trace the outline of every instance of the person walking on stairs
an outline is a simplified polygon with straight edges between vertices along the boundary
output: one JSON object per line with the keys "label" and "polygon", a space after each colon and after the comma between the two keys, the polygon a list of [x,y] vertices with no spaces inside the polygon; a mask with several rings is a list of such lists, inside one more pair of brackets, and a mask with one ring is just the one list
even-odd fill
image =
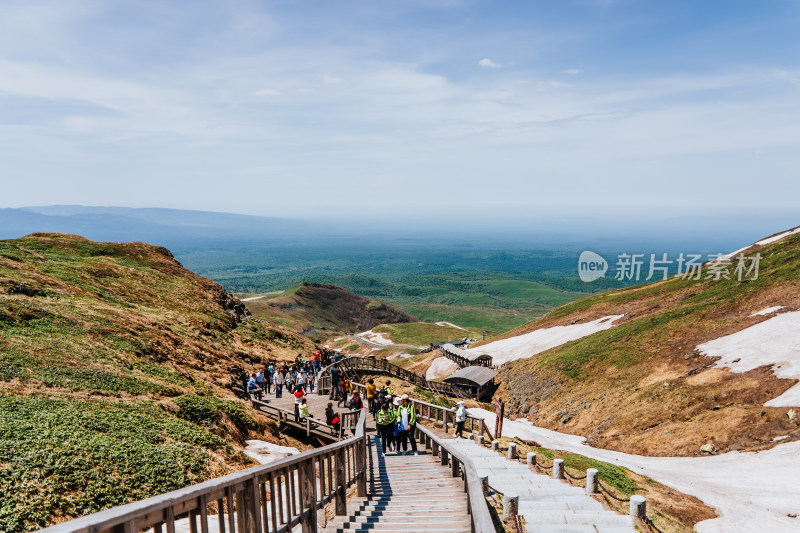
{"label": "person walking on stairs", "polygon": [[455,417],[456,427],[455,434],[456,438],[463,438],[463,430],[466,419],[466,414],[465,403],[463,400],[458,402],[458,407],[456,411]]}
{"label": "person walking on stairs", "polygon": [[376,423],[381,442],[382,452],[385,455],[387,451],[389,451],[393,438],[393,434],[395,422],[395,414],[393,409],[386,403],[383,403],[380,407],[376,414]]}
{"label": "person walking on stairs", "polygon": [[401,398],[401,404],[397,407],[395,415],[396,423],[400,431],[397,436],[398,440],[397,445],[398,455],[401,445],[404,454],[408,454],[408,443],[410,440],[411,450],[411,454],[418,454],[416,440],[413,429],[416,423],[416,412],[414,407],[411,403],[407,394],[403,394]]}

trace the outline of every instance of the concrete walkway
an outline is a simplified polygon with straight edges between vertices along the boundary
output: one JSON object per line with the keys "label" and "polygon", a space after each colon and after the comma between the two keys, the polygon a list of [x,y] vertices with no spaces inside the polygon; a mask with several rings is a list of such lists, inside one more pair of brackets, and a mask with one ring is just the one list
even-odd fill
{"label": "concrete walkway", "polygon": [[470,440],[460,439],[451,442],[466,453],[473,461],[480,477],[487,476],[489,485],[498,492],[507,495],[519,496],[519,513],[526,520],[526,528],[529,533],[631,533],[635,531],[632,518],[603,508],[601,503],[588,496],[582,488],[572,486],[565,482],[531,471],[527,466],[508,459]]}

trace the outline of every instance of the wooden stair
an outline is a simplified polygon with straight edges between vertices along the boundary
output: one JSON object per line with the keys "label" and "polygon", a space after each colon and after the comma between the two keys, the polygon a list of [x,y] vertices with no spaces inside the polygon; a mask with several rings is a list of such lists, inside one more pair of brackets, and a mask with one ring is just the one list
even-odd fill
{"label": "wooden stair", "polygon": [[471,522],[467,506],[467,500],[461,478],[453,478],[449,467],[443,466],[428,453],[420,455],[398,455],[394,452],[383,453],[379,438],[373,434],[370,439],[371,471],[367,497],[348,500],[347,516],[337,517],[320,530],[324,533],[384,531],[389,532],[470,532]]}

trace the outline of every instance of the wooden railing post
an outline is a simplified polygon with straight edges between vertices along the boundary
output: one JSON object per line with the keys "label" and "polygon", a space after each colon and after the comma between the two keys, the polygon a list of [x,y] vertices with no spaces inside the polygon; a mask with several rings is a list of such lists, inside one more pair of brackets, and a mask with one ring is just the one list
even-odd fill
{"label": "wooden railing post", "polygon": [[335,462],[336,474],[335,507],[335,514],[338,516],[343,516],[347,514],[346,507],[346,494],[345,490],[346,486],[345,459],[345,452],[344,448],[336,449],[336,458]]}
{"label": "wooden railing post", "polygon": [[298,465],[300,496],[300,520],[303,533],[317,533],[318,529],[317,518],[316,477],[316,471],[313,459],[309,459]]}
{"label": "wooden railing post", "polygon": [[364,497],[367,495],[366,486],[366,437],[365,437],[355,445],[355,459],[357,472],[356,488],[358,497]]}

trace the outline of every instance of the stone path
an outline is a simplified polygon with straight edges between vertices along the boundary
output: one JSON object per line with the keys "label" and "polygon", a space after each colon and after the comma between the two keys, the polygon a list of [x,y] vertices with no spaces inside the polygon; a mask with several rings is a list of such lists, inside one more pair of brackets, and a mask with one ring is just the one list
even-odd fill
{"label": "stone path", "polygon": [[526,520],[526,528],[529,533],[631,533],[635,531],[632,518],[604,508],[601,503],[588,496],[583,488],[576,487],[548,476],[531,471],[527,466],[508,459],[470,440],[460,439],[452,442],[472,458],[480,477],[488,476],[488,484],[501,494],[519,496],[519,513]]}

